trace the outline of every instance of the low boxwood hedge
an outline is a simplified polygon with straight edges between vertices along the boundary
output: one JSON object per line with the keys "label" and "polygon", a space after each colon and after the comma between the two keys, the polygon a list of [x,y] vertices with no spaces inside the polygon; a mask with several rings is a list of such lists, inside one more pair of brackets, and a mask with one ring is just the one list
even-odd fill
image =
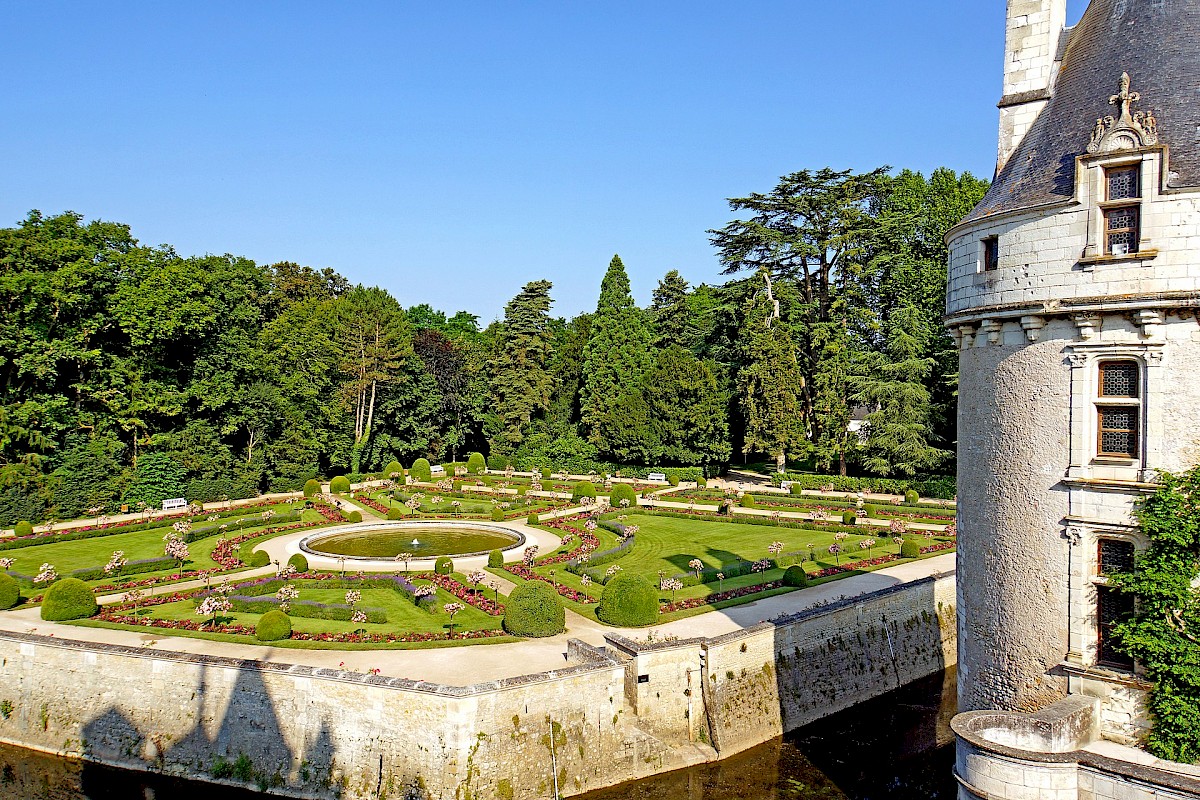
{"label": "low boxwood hedge", "polygon": [[555,588],[542,581],[530,581],[515,588],[510,595],[506,603],[503,624],[504,630],[513,635],[527,637],[546,637],[562,633],[565,629],[565,612]]}
{"label": "low boxwood hedge", "polygon": [[608,581],[603,590],[597,610],[598,619],[611,625],[626,627],[639,627],[653,624],[657,621],[659,613],[658,593],[653,585],[644,577],[633,573],[618,572]]}
{"label": "low boxwood hedge", "polygon": [[53,621],[62,621],[89,618],[98,611],[98,605],[92,591],[83,581],[76,578],[63,578],[51,585],[43,599],[41,609],[42,620]]}

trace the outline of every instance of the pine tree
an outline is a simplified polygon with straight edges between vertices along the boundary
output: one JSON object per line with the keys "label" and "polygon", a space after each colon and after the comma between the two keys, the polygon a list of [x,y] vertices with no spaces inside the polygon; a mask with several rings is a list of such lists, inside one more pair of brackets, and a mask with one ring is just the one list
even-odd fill
{"label": "pine tree", "polygon": [[675,345],[657,352],[654,363],[643,378],[643,392],[655,432],[654,438],[659,445],[655,462],[712,467],[728,463],[731,452],[727,414],[727,396],[721,391],[711,365],[699,360],[688,349]]}
{"label": "pine tree", "polygon": [[689,347],[691,343],[691,312],[688,302],[689,285],[677,270],[671,270],[661,280],[653,292],[650,309],[655,329],[655,348],[665,348],[674,345]]}
{"label": "pine tree", "polygon": [[551,356],[552,337],[549,310],[552,303],[550,292],[552,285],[549,281],[540,280],[529,283],[506,305],[504,321],[500,328],[490,366],[494,420],[489,430],[489,441],[493,454],[510,454],[521,444],[535,415],[545,410],[550,403],[554,380],[548,369]]}
{"label": "pine tree", "polygon": [[929,444],[931,434],[929,422],[932,408],[929,390],[925,383],[933,367],[934,359],[921,356],[924,320],[920,310],[912,306],[903,306],[894,312],[888,326],[886,351],[866,356],[864,374],[851,380],[855,401],[873,409],[866,419],[866,448],[865,467],[880,475],[899,474],[907,477],[936,466],[949,454]]}
{"label": "pine tree", "polygon": [[618,409],[631,403],[624,395],[639,392],[642,377],[650,363],[651,333],[632,297],[629,280],[620,257],[614,255],[602,282],[596,312],[592,321],[591,334],[584,352],[584,382],[581,393],[581,417],[589,440],[604,452],[610,452],[609,441],[614,435],[614,427],[627,425]]}

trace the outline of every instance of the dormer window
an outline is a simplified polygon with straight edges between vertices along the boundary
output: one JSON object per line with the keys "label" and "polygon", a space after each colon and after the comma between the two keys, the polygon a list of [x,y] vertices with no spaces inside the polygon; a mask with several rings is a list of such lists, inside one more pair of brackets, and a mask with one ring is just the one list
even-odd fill
{"label": "dormer window", "polygon": [[1123,256],[1138,252],[1140,235],[1140,191],[1138,166],[1128,166],[1112,167],[1105,170],[1106,200],[1104,205],[1105,253],[1111,256]]}

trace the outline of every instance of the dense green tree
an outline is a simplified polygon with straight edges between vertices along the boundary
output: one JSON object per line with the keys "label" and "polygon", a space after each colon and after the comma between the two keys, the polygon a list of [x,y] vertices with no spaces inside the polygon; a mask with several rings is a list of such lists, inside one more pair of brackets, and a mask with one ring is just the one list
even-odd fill
{"label": "dense green tree", "polygon": [[182,466],[164,453],[151,452],[143,455],[139,460],[131,482],[122,500],[132,506],[143,504],[149,508],[160,508],[164,500],[183,497],[185,493],[185,475]]}
{"label": "dense green tree", "polygon": [[652,455],[652,463],[699,465],[712,468],[728,463],[731,453],[727,415],[727,398],[719,386],[711,366],[699,360],[688,350],[677,344],[659,351],[644,377],[642,394],[648,409],[657,449]]}
{"label": "dense green tree", "polygon": [[650,363],[651,333],[640,311],[634,303],[626,270],[619,256],[615,254],[602,281],[597,308],[592,320],[590,335],[584,353],[584,379],[580,394],[581,419],[589,441],[603,450],[613,436],[626,436],[629,424],[621,415],[621,408],[628,412],[638,408],[638,403],[627,395],[639,392],[642,377]]}
{"label": "dense green tree", "polygon": [[739,398],[745,422],[744,451],[766,453],[775,463],[777,471],[784,471],[788,454],[799,448],[804,439],[804,410],[801,396],[805,387],[805,380],[796,357],[796,348],[787,326],[780,318],[773,297],[764,293],[753,300],[747,315],[743,341],[745,350],[744,365],[738,373]]}
{"label": "dense green tree", "polygon": [[548,408],[555,380],[548,369],[551,355],[550,291],[553,285],[548,281],[540,280],[529,283],[506,305],[504,319],[498,331],[489,367],[492,391],[492,416],[488,438],[492,452],[496,454],[510,454],[519,446],[526,435],[535,416]]}
{"label": "dense green tree", "polygon": [[673,346],[690,347],[694,334],[691,317],[691,309],[688,302],[689,285],[677,270],[670,270],[660,281],[653,293],[650,310],[655,332],[654,345],[659,348]]}
{"label": "dense green tree", "polygon": [[932,446],[929,419],[933,411],[926,382],[934,363],[932,358],[922,357],[925,322],[919,310],[911,305],[894,310],[888,325],[887,343],[884,351],[866,355],[860,374],[849,381],[855,392],[854,400],[871,410],[866,419],[865,428],[866,443],[864,465],[876,474],[912,476],[934,468],[949,454]]}

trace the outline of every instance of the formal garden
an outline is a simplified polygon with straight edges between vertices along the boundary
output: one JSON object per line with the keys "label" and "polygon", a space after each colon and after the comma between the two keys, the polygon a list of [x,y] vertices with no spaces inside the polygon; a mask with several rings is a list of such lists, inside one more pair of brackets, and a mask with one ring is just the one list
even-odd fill
{"label": "formal garden", "polygon": [[[887,498],[790,485],[741,491],[662,475],[622,480],[613,475],[571,476],[545,468],[518,475],[511,467],[490,471],[476,453],[468,463],[433,466],[421,458],[407,469],[396,463],[359,485],[336,475],[326,487],[312,479],[294,499],[206,509],[194,505],[169,513],[148,511],[114,520],[105,516],[37,530],[25,523],[0,543],[0,608],[40,606],[42,618],[84,625],[291,647],[332,648],[415,648],[501,642],[560,633],[570,625],[566,610],[614,627],[642,627],[711,611],[949,551],[955,547],[954,502],[923,499],[913,490]],[[363,572],[311,568],[301,553],[281,565],[256,547],[273,538],[363,520],[443,520],[517,521],[554,534],[562,543],[550,553],[528,545],[514,561],[493,550],[484,569],[458,572],[450,557],[410,570],[411,553],[397,556],[394,570]]]}

